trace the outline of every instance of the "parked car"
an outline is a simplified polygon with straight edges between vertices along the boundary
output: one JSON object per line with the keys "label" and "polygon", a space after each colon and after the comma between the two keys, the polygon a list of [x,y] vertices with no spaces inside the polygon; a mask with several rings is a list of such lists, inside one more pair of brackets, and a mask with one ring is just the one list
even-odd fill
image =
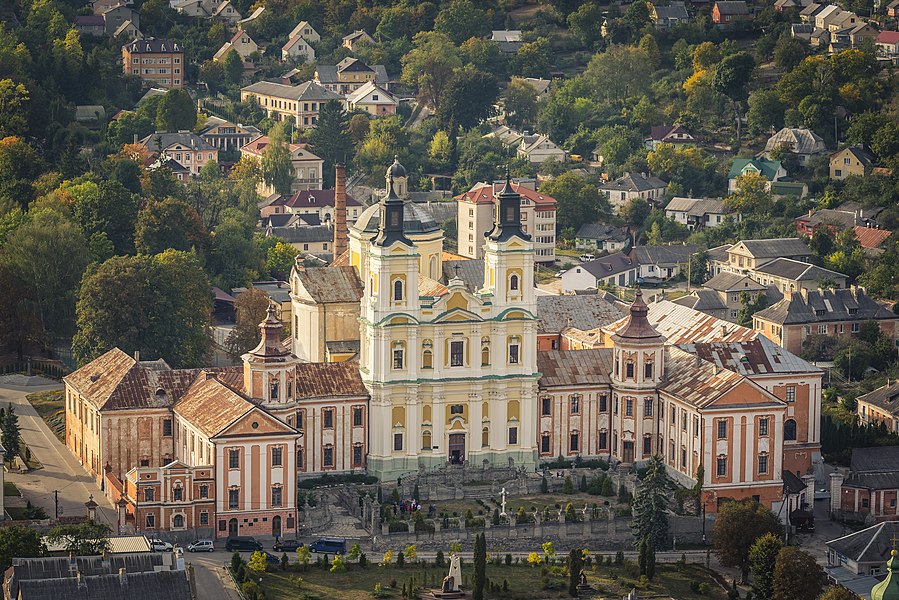
{"label": "parked car", "polygon": [[152,551],[157,552],[170,552],[173,550],[173,546],[170,542],[165,542],[159,539],[148,539],[148,542]]}
{"label": "parked car", "polygon": [[212,552],[215,550],[213,540],[196,540],[192,542],[187,546],[187,552]]}
{"label": "parked car", "polygon": [[280,562],[280,558],[276,555],[269,552],[263,551],[262,554],[264,555],[266,563],[270,565],[278,565]]}
{"label": "parked car", "polygon": [[227,539],[225,547],[228,552],[239,551],[243,552],[262,551],[264,546],[253,537],[235,536]]}
{"label": "parked car", "polygon": [[293,552],[304,546],[299,540],[281,539],[273,545],[273,550],[277,552]]}
{"label": "parked car", "polygon": [[346,540],[341,538],[324,537],[326,538],[321,538],[309,545],[310,551],[314,553],[343,554],[346,553]]}

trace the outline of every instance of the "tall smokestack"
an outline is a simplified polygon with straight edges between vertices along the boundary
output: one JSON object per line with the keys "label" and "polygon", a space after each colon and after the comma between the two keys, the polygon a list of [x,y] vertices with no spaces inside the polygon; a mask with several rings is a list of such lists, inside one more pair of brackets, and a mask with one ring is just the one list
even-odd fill
{"label": "tall smokestack", "polygon": [[347,251],[348,244],[347,237],[346,185],[346,176],[345,165],[339,163],[335,165],[335,189],[334,194],[335,202],[334,237],[333,250],[334,260]]}

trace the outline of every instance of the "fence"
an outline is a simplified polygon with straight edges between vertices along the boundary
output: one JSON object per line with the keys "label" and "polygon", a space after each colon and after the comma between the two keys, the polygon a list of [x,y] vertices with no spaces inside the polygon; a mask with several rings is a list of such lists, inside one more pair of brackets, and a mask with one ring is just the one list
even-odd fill
{"label": "fence", "polygon": [[43,375],[50,378],[56,379],[60,379],[72,371],[66,364],[50,359],[32,359],[30,358],[25,361],[7,363],[0,366],[0,375],[14,374],[37,375]]}

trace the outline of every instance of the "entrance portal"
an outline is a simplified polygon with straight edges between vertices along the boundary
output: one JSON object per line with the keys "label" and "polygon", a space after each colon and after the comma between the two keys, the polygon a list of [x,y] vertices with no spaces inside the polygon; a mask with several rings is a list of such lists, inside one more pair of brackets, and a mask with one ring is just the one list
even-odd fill
{"label": "entrance portal", "polygon": [[272,519],[272,535],[277,538],[281,535],[281,516],[274,516]]}
{"label": "entrance portal", "polygon": [[463,464],[465,457],[465,433],[449,434],[449,460],[451,464]]}
{"label": "entrance portal", "polygon": [[239,527],[237,518],[231,518],[228,523],[228,536],[231,537],[237,536],[239,532]]}
{"label": "entrance portal", "polygon": [[627,463],[634,463],[634,441],[623,441],[623,453],[622,462]]}

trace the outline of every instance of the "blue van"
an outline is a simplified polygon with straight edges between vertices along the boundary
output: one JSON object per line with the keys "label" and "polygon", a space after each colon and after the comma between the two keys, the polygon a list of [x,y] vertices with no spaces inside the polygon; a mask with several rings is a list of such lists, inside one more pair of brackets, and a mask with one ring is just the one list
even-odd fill
{"label": "blue van", "polygon": [[309,550],[314,553],[318,553],[337,554],[341,555],[346,553],[346,543],[345,539],[341,538],[324,537],[317,540],[309,545]]}

